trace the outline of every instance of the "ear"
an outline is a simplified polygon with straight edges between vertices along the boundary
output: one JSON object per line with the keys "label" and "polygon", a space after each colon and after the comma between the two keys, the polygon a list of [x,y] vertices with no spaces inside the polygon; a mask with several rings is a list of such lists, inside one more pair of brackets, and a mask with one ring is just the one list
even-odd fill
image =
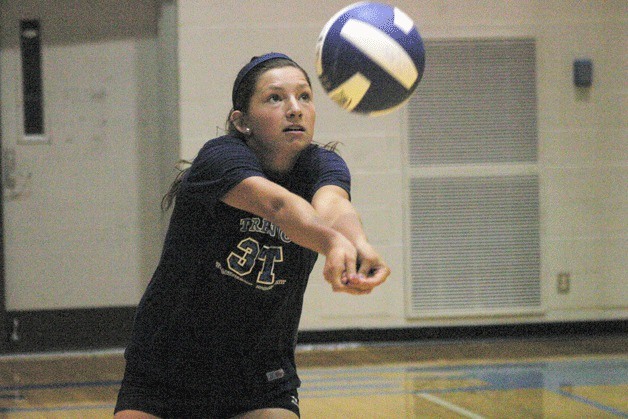
{"label": "ear", "polygon": [[233,123],[237,130],[243,134],[247,135],[250,131],[246,124],[243,111],[235,110],[231,113],[230,120]]}

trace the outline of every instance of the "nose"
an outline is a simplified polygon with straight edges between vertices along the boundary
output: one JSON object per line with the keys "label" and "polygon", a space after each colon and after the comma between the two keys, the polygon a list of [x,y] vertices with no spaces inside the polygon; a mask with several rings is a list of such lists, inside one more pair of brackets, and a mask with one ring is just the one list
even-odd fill
{"label": "nose", "polygon": [[298,118],[302,117],[302,110],[299,102],[296,97],[291,97],[289,101],[288,100],[287,115],[288,119]]}

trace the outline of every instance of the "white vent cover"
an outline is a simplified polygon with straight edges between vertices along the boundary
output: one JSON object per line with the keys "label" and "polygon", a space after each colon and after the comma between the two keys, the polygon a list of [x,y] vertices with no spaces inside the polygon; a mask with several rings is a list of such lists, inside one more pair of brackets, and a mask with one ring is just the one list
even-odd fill
{"label": "white vent cover", "polygon": [[521,312],[540,307],[539,258],[538,185],[537,176],[499,176],[432,179],[428,178],[412,179],[410,183],[410,226],[412,234],[410,240],[411,312],[418,315],[467,314],[479,315],[501,312]]}
{"label": "white vent cover", "polygon": [[425,41],[426,55],[426,67],[424,76],[408,107],[409,116],[408,123],[409,138],[408,159],[410,166],[445,164],[524,162],[534,162],[537,158],[536,96],[535,75],[535,45],[533,40],[525,39],[501,40],[469,40]]}
{"label": "white vent cover", "polygon": [[535,58],[534,40],[524,39],[426,41],[427,63],[423,81],[408,105],[408,148],[405,172],[407,189],[407,317],[477,316],[539,312],[541,308],[539,219],[537,149]]}

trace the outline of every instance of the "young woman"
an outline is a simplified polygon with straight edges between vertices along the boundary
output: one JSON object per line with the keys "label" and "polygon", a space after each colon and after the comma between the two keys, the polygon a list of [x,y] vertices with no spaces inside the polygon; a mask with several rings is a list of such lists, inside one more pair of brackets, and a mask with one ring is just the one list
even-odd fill
{"label": "young woman", "polygon": [[385,280],[391,271],[366,239],[359,217],[349,200],[350,174],[342,158],[330,149],[313,144],[315,113],[310,79],[304,70],[284,54],[272,53],[253,58],[238,74],[233,87],[233,108],[228,117],[228,134],[207,142],[191,165],[174,184],[165,201],[176,199],[161,259],[138,308],[132,339],[125,353],[127,365],[116,408],[116,418],[225,418],[229,417],[264,418],[293,418],[299,416],[297,388],[300,384],[295,365],[295,347],[305,288],[318,254],[326,256],[323,274],[334,291],[365,295]]}

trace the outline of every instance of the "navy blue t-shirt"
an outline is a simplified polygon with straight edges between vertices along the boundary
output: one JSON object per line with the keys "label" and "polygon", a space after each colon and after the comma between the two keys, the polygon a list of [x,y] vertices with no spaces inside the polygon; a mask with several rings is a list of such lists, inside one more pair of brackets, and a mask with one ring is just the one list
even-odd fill
{"label": "navy blue t-shirt", "polygon": [[[300,383],[295,369],[294,352],[306,283],[317,258],[316,253],[293,243],[278,227],[260,217],[224,204],[220,199],[235,185],[250,176],[268,177],[254,153],[242,140],[228,135],[208,141],[202,148],[182,182],[170,222],[160,262],[138,308],[132,339],[126,353],[128,368],[186,392],[201,391],[241,397],[298,387]],[[346,164],[338,154],[312,144],[301,153],[292,171],[281,178],[272,180],[310,202],[315,192],[324,185],[336,185],[350,192],[350,176]]]}

